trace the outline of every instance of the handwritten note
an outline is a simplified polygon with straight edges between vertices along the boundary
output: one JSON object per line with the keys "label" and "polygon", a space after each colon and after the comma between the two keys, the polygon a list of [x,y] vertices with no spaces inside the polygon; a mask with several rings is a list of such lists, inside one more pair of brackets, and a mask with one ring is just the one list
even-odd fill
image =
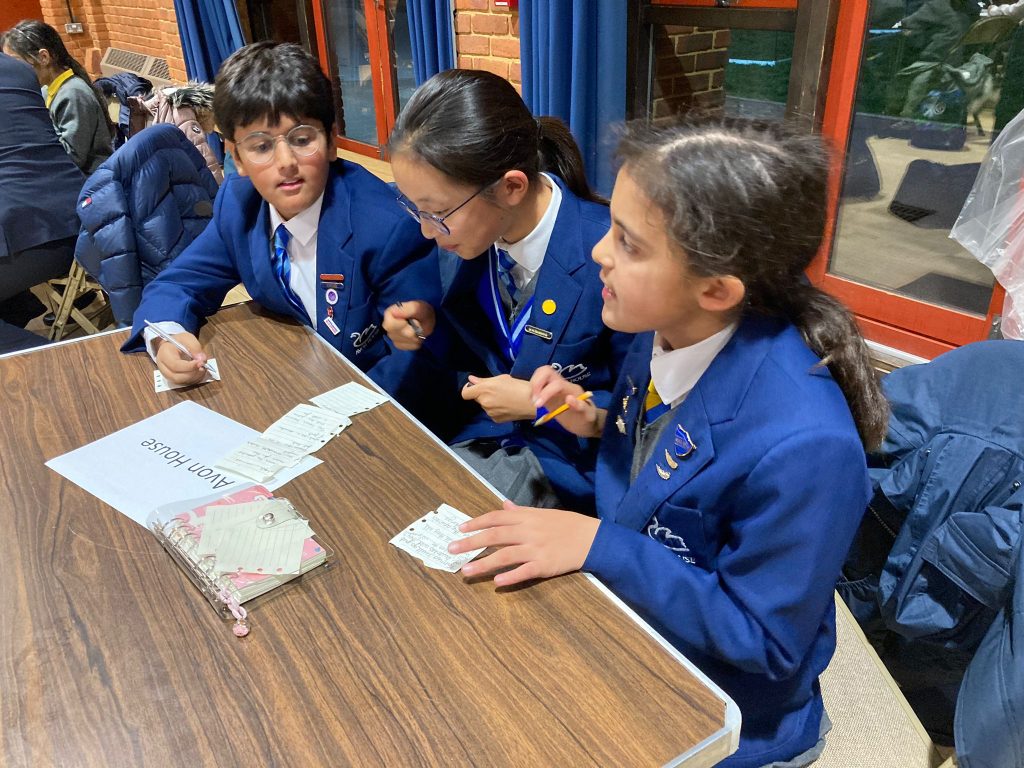
{"label": "handwritten note", "polygon": [[474,534],[466,534],[459,531],[457,526],[472,518],[449,505],[443,504],[436,510],[428,513],[410,525],[390,540],[391,544],[421,560],[428,567],[455,573],[484,550],[482,548],[458,555],[449,554],[447,547],[450,543]]}
{"label": "handwritten note", "polygon": [[355,382],[351,382],[312,398],[311,401],[320,407],[346,416],[350,416],[367,411],[389,400],[387,396],[371,390]]}
{"label": "handwritten note", "polygon": [[[156,393],[182,388],[188,386],[195,386],[197,385],[179,384],[173,384],[167,381],[163,375],[159,370],[154,370],[154,377],[155,391]],[[211,358],[206,361],[208,369],[204,378],[199,384],[204,384],[213,381],[220,381],[221,378],[217,364],[216,358]]]}
{"label": "handwritten note", "polygon": [[299,404],[263,432],[262,439],[271,441],[310,453],[318,449],[352,423],[346,416],[307,404]]}
{"label": "handwritten note", "polygon": [[302,449],[258,438],[242,445],[218,461],[216,466],[230,472],[235,473],[259,482],[264,482],[275,475],[279,470],[296,465],[308,452]]}

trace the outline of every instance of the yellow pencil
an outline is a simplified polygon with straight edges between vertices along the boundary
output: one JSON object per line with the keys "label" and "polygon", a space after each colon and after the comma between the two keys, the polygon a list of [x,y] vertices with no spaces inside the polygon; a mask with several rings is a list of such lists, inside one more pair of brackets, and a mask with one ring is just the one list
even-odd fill
{"label": "yellow pencil", "polygon": [[[534,422],[534,426],[539,426],[544,424],[566,411],[570,406],[566,403],[547,413],[542,416]],[[593,395],[592,391],[587,391],[576,397],[576,399],[582,402],[590,399]]]}

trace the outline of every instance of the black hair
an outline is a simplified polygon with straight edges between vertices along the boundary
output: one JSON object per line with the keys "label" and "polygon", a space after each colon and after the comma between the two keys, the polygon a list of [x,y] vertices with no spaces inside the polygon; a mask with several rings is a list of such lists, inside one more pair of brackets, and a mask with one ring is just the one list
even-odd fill
{"label": "black hair", "polygon": [[330,81],[320,68],[317,60],[297,44],[262,41],[242,47],[225,60],[216,77],[213,107],[216,123],[225,137],[233,141],[236,127],[263,120],[276,124],[283,115],[299,120],[310,118],[319,120],[328,136],[328,141],[333,141],[335,114]]}
{"label": "black hair", "polygon": [[110,125],[106,99],[95,86],[84,68],[67,50],[62,38],[52,26],[37,20],[22,20],[4,34],[0,40],[0,47],[6,47],[15,52],[21,57],[38,62],[37,55],[39,50],[44,49],[48,51],[55,66],[65,69],[71,69],[74,75],[89,85],[99,105],[104,120]]}
{"label": "black hair", "polygon": [[575,195],[586,200],[606,202],[591,190],[585,175],[581,153],[568,127],[558,118],[545,116],[536,120],[511,83],[497,75],[481,70],[451,69],[435,75],[418,87],[399,116],[388,145],[392,156],[409,150],[444,174],[467,185],[482,186],[493,183],[509,170],[521,170],[533,184],[537,182],[540,170],[558,175]]}
{"label": "black hair", "polygon": [[779,123],[723,118],[701,118],[661,128],[638,122],[626,127],[618,153],[631,179],[664,214],[671,237],[685,253],[688,269],[700,276],[732,275],[745,285],[745,306],[748,310],[786,318],[800,330],[810,348],[822,358],[845,395],[865,448],[874,450],[884,439],[889,410],[865,343],[851,314],[840,302],[810,284],[803,274],[822,244],[827,214],[827,188],[831,157],[821,138]]}

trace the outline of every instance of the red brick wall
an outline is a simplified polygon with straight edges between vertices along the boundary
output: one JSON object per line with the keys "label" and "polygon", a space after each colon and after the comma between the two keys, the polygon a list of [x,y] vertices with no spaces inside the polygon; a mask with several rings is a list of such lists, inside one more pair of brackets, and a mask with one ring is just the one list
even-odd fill
{"label": "red brick wall", "polygon": [[84,24],[83,34],[66,34],[63,27],[69,20],[65,0],[40,0],[43,20],[57,29],[71,54],[82,63],[92,75],[99,76],[99,60],[108,47],[115,47],[167,59],[173,81],[185,81],[186,74],[172,0],[70,0],[76,20]]}
{"label": "red brick wall", "polygon": [[462,68],[481,69],[495,73],[509,80],[521,94],[522,89],[520,61],[519,18],[518,13],[494,4],[493,0],[455,0],[456,49],[458,66]]}
{"label": "red brick wall", "polygon": [[652,116],[657,119],[684,113],[694,108],[706,111],[718,111],[724,106],[724,68],[727,62],[731,30],[673,26],[657,26],[655,30],[655,74],[652,86]]}

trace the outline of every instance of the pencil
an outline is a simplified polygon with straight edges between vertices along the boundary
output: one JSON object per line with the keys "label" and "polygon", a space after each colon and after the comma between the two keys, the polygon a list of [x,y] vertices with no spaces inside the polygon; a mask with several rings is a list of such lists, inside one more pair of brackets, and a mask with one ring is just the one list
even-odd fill
{"label": "pencil", "polygon": [[[534,426],[540,426],[568,410],[569,406],[567,403],[543,415],[534,422]],[[576,399],[581,402],[586,401],[592,398],[593,394],[591,391],[586,391],[579,395]]]}

